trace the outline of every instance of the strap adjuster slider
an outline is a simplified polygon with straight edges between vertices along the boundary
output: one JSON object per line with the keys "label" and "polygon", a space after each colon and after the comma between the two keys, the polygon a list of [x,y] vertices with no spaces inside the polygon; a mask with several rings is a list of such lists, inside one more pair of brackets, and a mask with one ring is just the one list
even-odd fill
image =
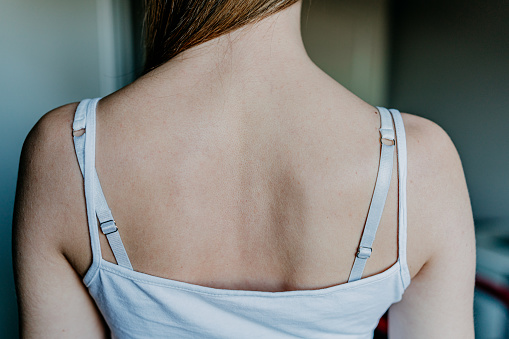
{"label": "strap adjuster slider", "polygon": [[359,248],[356,256],[360,259],[367,259],[371,256],[372,250],[372,249],[373,248],[369,247],[360,246]]}
{"label": "strap adjuster slider", "polygon": [[[395,134],[394,129],[388,128],[381,128],[379,129],[381,137],[381,142],[389,146],[394,145],[395,143]],[[389,143],[384,143],[383,140],[385,140]]]}
{"label": "strap adjuster slider", "polygon": [[101,222],[100,225],[103,234],[108,235],[110,234],[118,231],[118,228],[114,220],[106,220],[108,221]]}

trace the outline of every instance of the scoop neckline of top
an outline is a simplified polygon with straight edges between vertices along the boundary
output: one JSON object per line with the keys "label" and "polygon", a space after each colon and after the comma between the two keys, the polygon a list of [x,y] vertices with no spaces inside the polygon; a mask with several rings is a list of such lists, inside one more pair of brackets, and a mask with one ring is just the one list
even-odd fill
{"label": "scoop neckline of top", "polygon": [[[270,291],[226,289],[210,287],[156,276],[150,274],[132,270],[110,262],[101,257],[99,264],[94,275],[86,285],[89,287],[93,282],[101,269],[130,280],[145,283],[152,285],[193,292],[203,294],[221,296],[248,296],[259,297],[314,296],[328,294],[370,284],[387,278],[395,272],[399,271],[400,262],[400,258],[392,265],[385,270],[377,274],[351,282],[342,283],[337,285],[316,289],[293,290],[287,291],[278,291],[274,292]],[[86,280],[88,274],[86,274],[83,280]]]}

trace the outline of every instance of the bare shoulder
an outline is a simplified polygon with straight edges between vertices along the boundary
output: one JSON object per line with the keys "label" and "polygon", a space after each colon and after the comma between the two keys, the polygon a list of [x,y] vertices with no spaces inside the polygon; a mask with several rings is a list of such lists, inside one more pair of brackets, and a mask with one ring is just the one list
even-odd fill
{"label": "bare shoulder", "polygon": [[446,155],[457,155],[456,149],[451,139],[445,130],[436,123],[428,119],[415,115],[407,113],[401,113],[405,128],[407,139],[407,144],[410,145],[419,152],[428,153],[429,157],[437,154],[441,156]]}
{"label": "bare shoulder", "polygon": [[56,256],[66,255],[71,251],[81,250],[81,247],[89,245],[80,238],[87,238],[87,228],[73,226],[87,224],[84,194],[83,181],[75,153],[72,135],[72,124],[78,103],[70,103],[54,109],[43,115],[29,132],[24,142],[20,158],[13,224],[13,242],[22,248],[26,244],[23,239],[31,238],[39,240],[33,245]]}
{"label": "bare shoulder", "polygon": [[28,137],[32,136],[36,132],[50,131],[54,132],[60,127],[62,123],[70,127],[72,123],[76,109],[78,106],[79,102],[72,102],[55,108],[41,116],[41,117],[33,127],[28,135]]}
{"label": "bare shoulder", "polygon": [[[71,103],[54,109],[42,116],[29,132],[24,142],[20,158],[16,201],[18,206],[15,211],[19,214],[24,212],[24,201],[31,201],[30,208],[32,212],[37,213],[37,217],[46,218],[41,214],[52,213],[61,210],[59,214],[53,216],[55,221],[65,217],[66,208],[70,202],[68,189],[75,185],[68,185],[76,176],[77,161],[71,161],[75,158],[72,137],[72,123],[75,111],[78,103]],[[49,241],[56,238],[58,234],[62,234],[62,230],[48,230],[44,231],[44,240]],[[22,227],[21,231],[32,231],[26,228],[35,227],[32,223],[19,222],[14,225],[18,227]],[[56,221],[53,225],[59,225]],[[48,225],[46,227],[58,227]]]}
{"label": "bare shoulder", "polygon": [[[402,117],[404,121],[407,139],[408,169],[407,187],[408,219],[409,228],[418,224],[420,229],[415,230],[417,234],[425,236],[429,239],[431,251],[439,250],[434,246],[440,246],[443,242],[443,236],[451,236],[457,232],[463,232],[467,228],[473,228],[470,202],[463,169],[460,157],[456,148],[450,137],[444,129],[433,121],[415,115],[403,113]],[[450,219],[454,213],[460,213],[464,222],[454,223]]]}
{"label": "bare shoulder", "polygon": [[23,146],[21,157],[21,161],[33,160],[25,163],[37,166],[43,166],[66,155],[61,153],[72,144],[72,124],[75,111],[79,103],[70,103],[54,109],[43,115],[32,128],[25,139]]}
{"label": "bare shoulder", "polygon": [[407,179],[407,217],[408,231],[407,254],[412,280],[401,301],[391,307],[389,332],[391,338],[428,338],[432,337],[463,338],[473,338],[473,294],[475,278],[475,240],[473,218],[468,191],[460,157],[454,144],[448,134],[438,125],[430,120],[409,114],[402,114],[407,137],[408,170]]}
{"label": "bare shoulder", "polygon": [[[473,220],[468,192],[460,156],[451,138],[443,128],[429,119],[406,113],[402,113],[406,133],[408,162],[407,187],[408,222],[408,257],[420,255],[420,260],[409,260],[410,265],[416,262],[424,264],[440,251],[442,246],[447,246],[445,239],[459,232],[473,232]],[[418,267],[410,267],[410,272],[415,276],[422,267],[419,263]],[[418,253],[412,252],[412,248],[418,248]]]}
{"label": "bare shoulder", "polygon": [[63,331],[76,338],[93,337],[103,337],[105,330],[101,317],[80,278],[68,261],[64,250],[65,246],[74,246],[76,237],[87,238],[86,229],[80,234],[79,228],[73,226],[86,224],[86,212],[82,205],[84,200],[81,175],[74,151],[72,136],[72,121],[77,104],[73,103],[53,110],[45,114],[35,125],[26,137],[21,154],[14,211],[13,228],[13,259],[16,288],[19,302],[21,335],[28,338],[37,337],[54,337]]}

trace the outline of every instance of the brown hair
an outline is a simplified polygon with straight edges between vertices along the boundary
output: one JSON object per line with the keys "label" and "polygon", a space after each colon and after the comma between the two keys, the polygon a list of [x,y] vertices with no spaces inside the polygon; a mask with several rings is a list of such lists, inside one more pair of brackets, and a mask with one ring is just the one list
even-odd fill
{"label": "brown hair", "polygon": [[143,33],[144,37],[145,62],[143,73],[144,74],[156,68],[185,50],[230,32],[244,25],[258,21],[282,10],[301,0],[145,0]]}

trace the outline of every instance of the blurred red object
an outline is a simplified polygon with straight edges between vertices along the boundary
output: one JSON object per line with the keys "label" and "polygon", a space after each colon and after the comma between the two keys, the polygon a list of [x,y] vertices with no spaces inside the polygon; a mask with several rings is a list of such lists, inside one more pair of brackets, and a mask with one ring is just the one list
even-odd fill
{"label": "blurred red object", "polygon": [[381,318],[377,327],[375,330],[374,335],[374,339],[385,339],[387,338],[388,328],[388,316],[387,311]]}
{"label": "blurred red object", "polygon": [[486,278],[478,275],[476,277],[476,289],[485,293],[491,296],[501,303],[509,310],[509,287],[493,283],[493,282]]}

